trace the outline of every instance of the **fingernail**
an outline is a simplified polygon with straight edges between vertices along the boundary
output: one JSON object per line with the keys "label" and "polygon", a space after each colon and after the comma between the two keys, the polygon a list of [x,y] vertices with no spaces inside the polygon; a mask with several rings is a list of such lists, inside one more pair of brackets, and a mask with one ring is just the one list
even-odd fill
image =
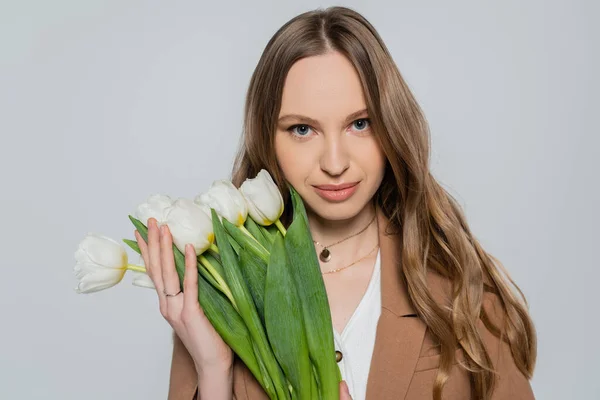
{"label": "fingernail", "polygon": [[343,393],[349,393],[349,390],[346,382],[345,381],[341,381],[341,382],[343,389],[341,389],[345,392]]}
{"label": "fingernail", "polygon": [[160,232],[163,236],[165,233],[165,227],[163,224],[160,228]]}

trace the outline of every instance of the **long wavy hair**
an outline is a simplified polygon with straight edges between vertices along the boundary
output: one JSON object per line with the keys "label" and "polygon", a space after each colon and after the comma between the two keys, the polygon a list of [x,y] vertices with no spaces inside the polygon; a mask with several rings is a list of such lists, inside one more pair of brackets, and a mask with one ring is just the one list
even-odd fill
{"label": "long wavy hair", "polygon": [[[429,166],[430,136],[426,119],[376,30],[361,14],[343,6],[305,12],[295,17],[282,26],[269,41],[251,78],[246,99],[243,137],[232,173],[232,182],[238,187],[247,177],[253,177],[263,168],[270,172],[283,194],[287,212],[292,209],[285,180],[275,157],[274,140],[285,78],[292,65],[300,59],[335,51],[344,54],[357,70],[365,97],[372,128],[387,158],[386,169],[382,183],[374,199],[389,220],[392,228],[402,236],[401,260],[403,273],[410,297],[420,317],[440,343],[441,360],[434,385],[433,398],[439,400],[455,359],[456,345],[460,346],[465,354],[465,366],[471,378],[473,397],[479,399],[490,399],[496,379],[492,363],[477,327],[479,318],[490,331],[509,345],[516,365],[527,378],[532,377],[536,356],[536,336],[524,296],[508,275],[499,261],[485,251],[471,232],[459,204],[431,175]],[[426,282],[426,275],[429,268],[447,278],[452,284],[452,307],[442,307],[435,301]],[[482,306],[484,292],[493,292],[500,300],[504,313],[503,326],[496,326]],[[289,223],[291,216],[287,213],[282,216],[283,224]]]}

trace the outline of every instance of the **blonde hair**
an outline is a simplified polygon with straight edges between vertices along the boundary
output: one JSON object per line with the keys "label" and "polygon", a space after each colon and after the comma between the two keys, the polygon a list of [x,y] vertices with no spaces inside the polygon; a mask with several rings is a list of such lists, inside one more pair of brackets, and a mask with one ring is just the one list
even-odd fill
{"label": "blonde hair", "polygon": [[[402,270],[410,297],[420,317],[441,344],[441,360],[434,385],[433,398],[440,399],[454,361],[456,345],[460,346],[465,354],[465,365],[471,377],[474,398],[487,399],[491,397],[496,379],[491,361],[477,326],[479,318],[491,332],[509,345],[516,365],[527,378],[532,377],[536,356],[536,336],[524,296],[503,269],[500,262],[484,251],[470,231],[459,204],[431,175],[429,166],[430,140],[429,129],[423,113],[401,75],[384,43],[372,25],[359,13],[344,7],[332,7],[307,12],[293,18],[280,28],[267,44],[250,81],[246,101],[243,139],[232,173],[232,180],[237,187],[247,178],[256,175],[261,168],[269,170],[285,197],[286,210],[291,210],[287,186],[275,156],[274,139],[284,83],[288,70],[299,59],[335,51],[343,53],[354,66],[360,78],[372,126],[387,159],[384,179],[374,199],[402,238]],[[450,308],[440,306],[434,299],[427,285],[426,275],[429,268],[448,278],[452,287],[452,303]],[[496,326],[482,305],[484,292],[491,292],[498,296],[505,315],[503,326]],[[282,216],[283,223],[289,223],[290,214]]]}

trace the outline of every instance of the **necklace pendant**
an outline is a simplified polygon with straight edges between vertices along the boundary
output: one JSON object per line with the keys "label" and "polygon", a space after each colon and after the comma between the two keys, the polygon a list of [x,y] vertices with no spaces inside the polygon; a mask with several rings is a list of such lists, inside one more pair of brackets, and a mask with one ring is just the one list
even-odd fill
{"label": "necklace pendant", "polygon": [[324,248],[321,252],[319,257],[322,262],[329,262],[331,259],[331,255],[330,251],[326,248]]}

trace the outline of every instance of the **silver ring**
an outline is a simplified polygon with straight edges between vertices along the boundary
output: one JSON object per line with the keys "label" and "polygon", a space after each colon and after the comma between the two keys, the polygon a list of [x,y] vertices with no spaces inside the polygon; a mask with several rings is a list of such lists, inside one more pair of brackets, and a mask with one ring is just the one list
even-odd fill
{"label": "silver ring", "polygon": [[180,291],[174,294],[171,294],[167,293],[165,289],[163,289],[163,294],[168,297],[172,297],[176,296],[181,293],[182,293],[182,290],[178,290]]}

